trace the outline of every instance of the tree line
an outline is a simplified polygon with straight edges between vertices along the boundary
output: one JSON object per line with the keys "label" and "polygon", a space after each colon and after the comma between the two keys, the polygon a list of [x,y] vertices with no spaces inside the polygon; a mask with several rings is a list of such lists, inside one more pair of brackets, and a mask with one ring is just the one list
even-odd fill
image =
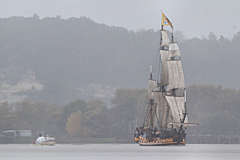
{"label": "tree line", "polygon": [[[146,89],[118,89],[115,94],[115,96],[112,100],[112,105],[109,109],[102,101],[94,99],[89,101],[79,100],[74,101],[62,107],[50,104],[27,101],[13,105],[1,104],[0,111],[0,129],[31,129],[35,133],[44,132],[60,138],[64,137],[69,139],[74,138],[79,140],[89,138],[112,138],[122,140],[122,142],[130,142],[135,127],[141,125],[144,119],[146,103]],[[226,89],[219,86],[202,85],[200,86],[190,86],[188,89],[188,113],[190,121],[200,123],[200,125],[188,129],[188,135],[189,143],[239,143],[240,123],[240,112],[239,108],[240,100],[240,90]]]}

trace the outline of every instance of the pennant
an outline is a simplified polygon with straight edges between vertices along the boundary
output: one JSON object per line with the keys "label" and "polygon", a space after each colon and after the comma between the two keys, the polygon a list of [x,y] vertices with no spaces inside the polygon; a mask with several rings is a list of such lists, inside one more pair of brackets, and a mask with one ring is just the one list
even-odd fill
{"label": "pennant", "polygon": [[171,22],[163,12],[162,13],[162,20],[161,25],[164,26],[170,26],[173,30],[173,26]]}

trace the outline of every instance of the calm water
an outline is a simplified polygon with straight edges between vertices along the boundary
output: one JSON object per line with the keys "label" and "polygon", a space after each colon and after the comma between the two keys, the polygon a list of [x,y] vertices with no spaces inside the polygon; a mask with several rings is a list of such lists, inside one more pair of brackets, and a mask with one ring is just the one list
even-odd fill
{"label": "calm water", "polygon": [[128,160],[126,159],[133,160],[185,160],[240,160],[240,145],[202,145],[194,144],[183,146],[167,146],[143,147],[133,144],[88,144],[84,145],[66,145],[46,146],[24,145],[0,145],[0,160]]}

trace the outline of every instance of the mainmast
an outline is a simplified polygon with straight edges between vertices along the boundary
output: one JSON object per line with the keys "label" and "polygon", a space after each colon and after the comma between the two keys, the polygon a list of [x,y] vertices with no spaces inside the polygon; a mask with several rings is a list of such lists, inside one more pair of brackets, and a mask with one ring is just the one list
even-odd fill
{"label": "mainmast", "polygon": [[[182,126],[181,124],[187,121],[186,108],[186,93],[184,81],[184,77],[182,64],[180,51],[178,46],[176,42],[174,42],[173,32],[174,26],[164,13],[162,13],[161,30],[160,55],[161,61],[161,65],[160,90],[159,97],[163,97],[158,101],[159,112],[159,116],[161,119],[161,128],[167,128],[171,127],[178,128]],[[171,32],[164,29],[164,26],[171,26]],[[170,122],[173,126],[169,126]]]}

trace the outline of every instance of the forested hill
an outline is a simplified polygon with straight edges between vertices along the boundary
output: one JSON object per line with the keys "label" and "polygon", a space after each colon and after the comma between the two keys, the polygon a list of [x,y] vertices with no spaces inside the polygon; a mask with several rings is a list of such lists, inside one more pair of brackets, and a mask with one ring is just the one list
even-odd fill
{"label": "forested hill", "polygon": [[[42,91],[33,96],[40,97],[52,103],[56,103],[59,101],[65,102],[73,99],[78,96],[79,89],[90,84],[100,84],[128,88],[145,88],[147,83],[149,65],[153,63],[156,65],[156,61],[159,48],[159,33],[152,30],[146,30],[135,32],[119,27],[108,26],[103,24],[98,24],[87,18],[76,18],[62,19],[59,17],[38,19],[40,18],[36,15],[28,18],[20,17],[15,17],[0,19],[0,74],[1,81],[6,81],[10,84],[16,83],[26,72],[30,72],[34,74],[35,78],[43,87]],[[221,85],[225,87],[239,88],[240,75],[238,73],[240,53],[239,55],[240,33],[236,33],[231,41],[223,37],[218,38],[213,34],[209,34],[209,38],[200,38],[186,39],[178,32],[178,38],[183,56],[185,74],[187,84],[212,84]]]}

